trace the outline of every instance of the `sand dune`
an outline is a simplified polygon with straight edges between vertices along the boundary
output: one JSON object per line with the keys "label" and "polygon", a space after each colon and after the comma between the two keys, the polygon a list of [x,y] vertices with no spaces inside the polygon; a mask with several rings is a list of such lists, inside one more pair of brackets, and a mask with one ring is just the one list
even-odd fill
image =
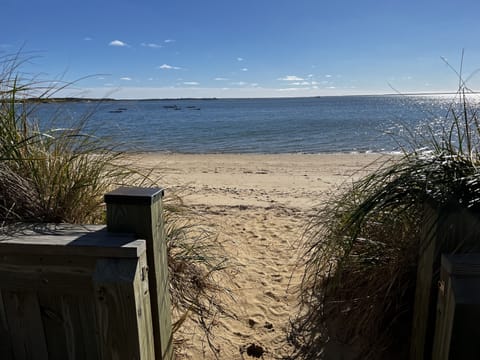
{"label": "sand dune", "polygon": [[[288,355],[292,349],[287,339],[290,318],[295,314],[297,297],[294,290],[301,280],[302,268],[297,265],[303,228],[316,208],[339,184],[364,174],[375,166],[371,163],[379,159],[380,155],[366,154],[296,155],[193,155],[171,154],[142,154],[140,163],[162,175],[162,181],[167,189],[181,187],[186,190],[184,199],[191,209],[214,227],[229,256],[236,265],[229,271],[228,284],[232,291],[232,298],[225,299],[228,308],[235,316],[215,319],[212,332],[220,359],[248,359],[261,354],[264,359],[277,359]],[[194,324],[189,324],[177,335],[185,339],[179,358],[196,359],[214,359],[214,355],[209,349],[202,332],[195,328]]]}

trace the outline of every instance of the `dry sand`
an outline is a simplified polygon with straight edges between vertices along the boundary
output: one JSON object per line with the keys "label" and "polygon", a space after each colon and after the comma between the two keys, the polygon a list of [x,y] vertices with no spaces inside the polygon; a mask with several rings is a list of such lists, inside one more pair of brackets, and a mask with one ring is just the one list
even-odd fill
{"label": "dry sand", "polygon": [[[196,215],[202,215],[206,221],[214,227],[228,255],[236,265],[229,270],[228,286],[232,289],[233,299],[225,299],[227,307],[236,317],[218,317],[211,328],[215,344],[219,347],[218,359],[254,359],[245,351],[253,343],[263,350],[263,359],[276,359],[288,356],[292,349],[287,340],[289,321],[295,314],[297,297],[293,290],[300,280],[302,269],[296,267],[303,228],[316,207],[343,182],[365,174],[380,156],[371,154],[336,154],[308,155],[298,154],[270,155],[202,155],[164,154],[141,154],[140,164],[162,175],[162,181],[167,191],[172,188],[181,187],[186,190],[184,200]],[[191,324],[184,327],[178,336],[185,338],[179,357],[190,359],[215,359],[199,329]]]}

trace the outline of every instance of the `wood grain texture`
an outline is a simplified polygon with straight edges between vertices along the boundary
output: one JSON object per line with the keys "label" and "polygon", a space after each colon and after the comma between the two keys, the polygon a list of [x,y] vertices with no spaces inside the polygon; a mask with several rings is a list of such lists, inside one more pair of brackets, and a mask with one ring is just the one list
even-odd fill
{"label": "wood grain texture", "polygon": [[48,359],[48,354],[40,308],[36,294],[29,291],[18,292],[4,291],[3,298],[10,336],[12,344],[14,359],[18,360],[43,359]]}
{"label": "wood grain texture", "polygon": [[6,310],[3,299],[3,291],[0,290],[0,358],[7,360],[13,360],[13,354],[11,334],[9,329]]}
{"label": "wood grain texture", "polygon": [[[112,232],[133,232],[139,237],[146,240],[147,254],[147,259],[149,270],[149,286],[151,295],[152,315],[152,322],[154,331],[155,349],[156,355],[161,354],[161,359],[171,359],[172,353],[171,312],[166,245],[166,241],[164,229],[163,212],[161,197],[157,197],[150,201],[142,200],[138,205],[130,201],[123,203],[115,200],[115,196],[111,196],[107,204],[107,229]],[[121,196],[125,197],[125,188]]]}
{"label": "wood grain texture", "polygon": [[60,228],[55,231],[46,232],[26,231],[13,237],[3,238],[0,242],[0,255],[5,254],[14,254],[61,255],[67,256],[71,255],[78,256],[107,257],[129,257],[134,258],[138,257],[140,253],[144,251],[141,241],[131,233],[114,234],[108,231],[103,227],[93,232],[84,230],[82,227],[73,228],[69,227],[66,229]]}
{"label": "wood grain texture", "polygon": [[427,341],[427,335],[429,323],[429,315],[431,303],[432,284],[434,260],[435,255],[437,252],[437,245],[436,236],[438,216],[437,212],[432,208],[426,207],[424,214],[424,218],[421,239],[433,239],[426,243],[425,247],[420,250],[417,270],[417,274],[412,331],[410,354],[411,360],[423,360],[426,352],[430,358],[429,351],[425,349]]}
{"label": "wood grain texture", "polygon": [[[438,312],[437,302],[438,298],[438,281],[440,280],[441,254],[445,254],[480,251],[480,244],[478,240],[480,236],[480,216],[455,203],[445,205],[439,209],[426,206],[423,224],[422,242],[423,246],[420,250],[417,272],[417,284],[416,288],[412,334],[411,359],[431,359],[435,341],[435,330]],[[450,266],[450,271],[466,272],[470,266],[465,262]],[[479,272],[477,266],[470,265],[471,270]]]}
{"label": "wood grain texture", "polygon": [[[143,322],[151,322],[148,309],[143,308],[143,302],[138,301],[135,291],[135,282],[141,281],[141,267],[138,260],[131,259],[100,259],[93,277],[95,293],[95,301],[96,315],[101,357],[103,359],[154,359],[153,333],[148,325],[143,326]],[[138,326],[139,321],[142,325]]]}
{"label": "wood grain texture", "polygon": [[432,358],[441,360],[454,359],[479,359],[480,351],[478,323],[480,319],[480,276],[478,269],[480,262],[480,254],[459,254],[455,255],[442,255],[441,280],[438,295],[436,324]]}
{"label": "wood grain texture", "polygon": [[[86,234],[84,227],[69,227],[65,229],[45,232],[41,235],[25,230],[18,239],[3,238],[0,251],[0,359],[51,359],[55,360],[98,359],[155,359],[145,241],[136,239],[132,234],[113,234],[97,228]],[[80,241],[74,237],[80,235]]]}

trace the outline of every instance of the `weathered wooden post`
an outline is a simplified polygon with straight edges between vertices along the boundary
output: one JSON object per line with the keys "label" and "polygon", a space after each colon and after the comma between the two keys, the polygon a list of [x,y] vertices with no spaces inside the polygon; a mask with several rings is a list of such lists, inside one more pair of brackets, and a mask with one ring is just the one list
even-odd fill
{"label": "weathered wooden post", "polygon": [[437,234],[438,226],[438,213],[433,207],[425,206],[422,230],[422,247],[421,247],[418,261],[416,287],[413,318],[412,323],[412,335],[410,353],[410,359],[415,360],[429,359],[430,350],[433,333],[432,325],[435,321],[432,318],[432,296],[436,293],[436,288],[433,282],[435,257],[438,252]]}
{"label": "weathered wooden post", "polygon": [[480,359],[480,345],[478,341],[480,330],[478,326],[480,319],[480,254],[476,253],[471,254],[443,255],[441,261],[442,265],[441,270],[437,308],[437,315],[432,359],[438,360],[461,359]]}
{"label": "weathered wooden post", "polygon": [[147,250],[147,260],[149,271],[149,287],[151,295],[152,315],[156,359],[170,359],[172,355],[172,338],[167,255],[162,206],[163,189],[156,188],[123,187],[106,194],[105,199],[107,206],[107,228],[109,232],[135,233],[139,237],[146,240]]}
{"label": "weathered wooden post", "polygon": [[435,325],[437,314],[436,308],[438,293],[438,286],[441,264],[441,253],[449,254],[465,252],[480,251],[480,245],[477,241],[480,237],[480,215],[460,206],[456,202],[439,208],[425,206],[422,234],[422,247],[420,251],[417,272],[417,279],[413,320],[410,359],[415,360],[422,360],[435,359],[432,355],[435,332]]}

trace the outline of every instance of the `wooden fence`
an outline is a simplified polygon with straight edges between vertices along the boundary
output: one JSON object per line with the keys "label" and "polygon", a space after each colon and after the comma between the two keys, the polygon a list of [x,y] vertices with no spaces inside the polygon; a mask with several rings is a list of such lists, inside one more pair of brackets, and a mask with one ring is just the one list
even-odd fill
{"label": "wooden fence", "polygon": [[167,258],[162,216],[162,203],[163,189],[121,188],[105,195],[107,207],[107,227],[101,226],[47,225],[17,228],[15,233],[0,239],[0,359],[12,360],[39,359],[170,359],[172,355],[172,338]]}
{"label": "wooden fence", "polygon": [[[411,340],[410,359],[415,360],[466,359],[478,359],[480,355],[480,344],[476,340],[480,335],[477,324],[480,318],[480,256],[474,252],[480,253],[480,214],[471,212],[457,205],[453,205],[440,211],[430,206],[425,207],[422,232],[423,246],[420,250],[418,266]],[[458,334],[470,334],[463,337],[463,342],[458,341]],[[467,341],[471,345],[470,349],[466,345]],[[468,318],[475,321],[469,324]],[[466,357],[467,352],[472,357]],[[458,255],[465,252],[471,253]]]}

